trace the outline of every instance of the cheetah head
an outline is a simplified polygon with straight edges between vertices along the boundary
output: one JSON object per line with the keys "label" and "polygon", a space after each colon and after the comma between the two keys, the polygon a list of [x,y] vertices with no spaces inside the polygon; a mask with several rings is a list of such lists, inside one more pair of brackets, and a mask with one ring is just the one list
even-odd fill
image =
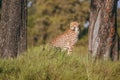
{"label": "cheetah head", "polygon": [[80,24],[78,22],[74,21],[75,22],[71,22],[70,25],[70,29],[76,32],[79,32],[79,26]]}

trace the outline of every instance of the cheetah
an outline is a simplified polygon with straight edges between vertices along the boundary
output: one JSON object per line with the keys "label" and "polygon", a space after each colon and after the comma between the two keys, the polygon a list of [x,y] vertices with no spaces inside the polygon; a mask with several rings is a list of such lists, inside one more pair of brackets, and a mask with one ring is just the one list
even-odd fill
{"label": "cheetah", "polygon": [[67,54],[70,54],[72,51],[73,47],[78,40],[78,36],[80,31],[79,28],[79,23],[75,21],[70,23],[70,28],[64,32],[62,33],[64,34],[59,35],[50,42],[50,43],[52,46],[61,48],[63,51],[63,49],[67,50]]}

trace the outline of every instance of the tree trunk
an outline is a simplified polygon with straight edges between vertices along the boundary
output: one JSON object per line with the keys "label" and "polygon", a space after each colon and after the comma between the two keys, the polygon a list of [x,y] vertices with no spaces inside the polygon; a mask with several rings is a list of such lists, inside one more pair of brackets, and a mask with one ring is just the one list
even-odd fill
{"label": "tree trunk", "polygon": [[[22,21],[26,21],[25,15],[23,13],[24,10],[22,9],[22,5],[25,5],[21,3],[23,3],[22,0],[2,0],[2,11],[1,16],[0,29],[1,27],[0,32],[0,53],[1,57],[16,57],[18,53],[25,51],[26,49],[26,40],[23,40],[23,36],[26,37],[26,22],[25,23]],[[23,43],[21,40],[25,41],[24,44],[24,45],[23,47]],[[25,50],[21,50],[23,49],[22,47],[21,49],[21,44],[24,49]],[[23,16],[24,15],[24,19]],[[26,39],[25,37],[24,39]]]}
{"label": "tree trunk", "polygon": [[110,59],[115,61],[119,59],[119,55],[118,48],[119,44],[118,43],[118,37],[119,37],[117,33],[117,18],[116,20],[117,16],[117,0],[91,0],[91,7],[90,18],[89,35],[89,49],[90,53],[89,54],[96,59],[97,58]]}
{"label": "tree trunk", "polygon": [[21,24],[19,37],[19,41],[18,44],[19,42],[18,47],[18,54],[20,54],[24,52],[25,50],[26,52],[27,46],[27,0],[21,0]]}

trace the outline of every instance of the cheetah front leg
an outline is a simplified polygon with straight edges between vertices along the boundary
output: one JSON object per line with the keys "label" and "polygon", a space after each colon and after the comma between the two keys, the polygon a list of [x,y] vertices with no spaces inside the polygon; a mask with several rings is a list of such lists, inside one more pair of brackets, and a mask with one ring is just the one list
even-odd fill
{"label": "cheetah front leg", "polygon": [[71,54],[72,50],[72,45],[71,47],[70,42],[67,43],[68,50],[67,48],[67,53],[68,55]]}
{"label": "cheetah front leg", "polygon": [[68,50],[67,54],[69,55],[73,52],[72,51],[73,46],[71,47],[69,47]]}

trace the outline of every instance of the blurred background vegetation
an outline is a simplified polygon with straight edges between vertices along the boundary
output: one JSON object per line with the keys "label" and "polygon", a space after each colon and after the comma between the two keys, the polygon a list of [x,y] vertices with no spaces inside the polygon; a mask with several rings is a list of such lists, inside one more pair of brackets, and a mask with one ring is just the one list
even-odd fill
{"label": "blurred background vegetation", "polygon": [[[69,23],[73,21],[78,21],[80,24],[80,28],[81,26],[82,30],[84,29],[84,25],[86,21],[89,17],[90,5],[90,0],[28,0],[28,47],[37,46],[48,43],[50,40],[59,34],[60,34],[64,31],[69,28]],[[82,46],[87,47],[88,40],[87,34],[86,34],[83,32],[81,32],[80,40],[78,41],[77,46]],[[120,8],[118,8],[118,32],[120,35]],[[1,0],[0,1],[0,6],[1,4]],[[0,11],[1,13],[1,9]]]}
{"label": "blurred background vegetation", "polygon": [[[28,45],[31,46],[37,46],[41,44],[45,44],[47,43],[53,38],[57,35],[62,33],[64,31],[69,28],[69,23],[72,21],[76,21],[80,22],[80,26],[83,30],[84,26],[83,25],[85,24],[86,20],[87,19],[89,18],[90,4],[90,0],[29,0],[28,5],[29,9],[28,7]],[[87,34],[82,34],[82,41],[81,38],[77,44],[78,46],[81,45],[87,45]],[[118,9],[118,26],[120,26],[120,14],[120,9]],[[120,30],[119,31],[120,33]]]}
{"label": "blurred background vegetation", "polygon": [[[66,0],[68,1],[64,0],[30,0],[31,1],[27,4],[31,4],[32,5],[27,5],[29,6],[28,13],[28,45],[31,46],[36,46],[41,44],[45,44],[47,43],[53,38],[57,35],[62,33],[64,31],[69,28],[69,23],[72,21],[76,21],[80,22],[80,27],[83,27],[83,23],[84,24],[86,19],[88,18],[89,14],[89,3],[91,3],[87,0]],[[30,2],[32,1],[32,3]]]}

